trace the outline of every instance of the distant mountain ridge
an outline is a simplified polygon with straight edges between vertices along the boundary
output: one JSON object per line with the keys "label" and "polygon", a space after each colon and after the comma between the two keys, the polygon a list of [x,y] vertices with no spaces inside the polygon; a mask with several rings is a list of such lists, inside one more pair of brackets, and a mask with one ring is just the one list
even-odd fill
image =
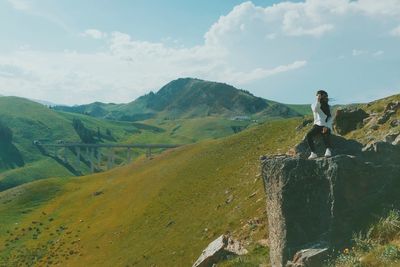
{"label": "distant mountain ridge", "polygon": [[[48,107],[59,106],[61,105],[59,104],[57,104],[53,102],[45,100],[30,98],[25,98],[27,99],[34,102],[41,104]],[[7,97],[7,96],[0,94],[0,97]],[[10,96],[8,97],[12,97],[14,96]]]}
{"label": "distant mountain ridge", "polygon": [[50,107],[57,106],[59,106],[59,104],[53,103],[54,102],[38,99],[28,99],[30,100],[37,103]]}
{"label": "distant mountain ridge", "polygon": [[164,86],[156,93],[152,92],[142,96],[127,104],[108,104],[97,102],[90,104],[70,107],[62,106],[56,106],[55,109],[70,112],[86,114],[92,116],[115,120],[133,121],[159,117],[170,119],[215,116],[229,117],[238,116],[263,116],[284,118],[302,115],[290,107],[283,104],[257,97],[247,91],[239,89],[227,84],[191,78],[180,78],[169,83]]}

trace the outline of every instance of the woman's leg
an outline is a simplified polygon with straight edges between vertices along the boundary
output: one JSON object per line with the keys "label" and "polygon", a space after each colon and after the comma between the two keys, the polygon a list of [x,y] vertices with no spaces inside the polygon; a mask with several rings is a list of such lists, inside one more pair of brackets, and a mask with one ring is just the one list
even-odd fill
{"label": "woman's leg", "polygon": [[326,148],[332,149],[330,148],[332,148],[331,141],[331,131],[328,127],[328,131],[327,132],[322,134],[324,143]]}
{"label": "woman's leg", "polygon": [[306,136],[309,147],[312,152],[315,152],[315,148],[314,141],[313,142],[314,137],[321,133],[322,130],[320,126],[316,125],[313,125],[313,126],[309,132],[308,132]]}

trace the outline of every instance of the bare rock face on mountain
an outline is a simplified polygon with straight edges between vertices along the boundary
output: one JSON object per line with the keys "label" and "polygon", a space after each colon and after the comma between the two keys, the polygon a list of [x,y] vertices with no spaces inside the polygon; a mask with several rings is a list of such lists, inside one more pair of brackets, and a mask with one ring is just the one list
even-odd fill
{"label": "bare rock face on mountain", "polygon": [[334,124],[334,128],[336,132],[342,135],[346,134],[362,126],[364,119],[366,119],[369,115],[363,109],[359,108],[345,108],[343,109],[338,109],[336,112],[335,120]]}
{"label": "bare rock face on mountain", "polygon": [[262,172],[267,200],[267,210],[269,225],[270,257],[272,266],[277,267],[284,266],[299,250],[313,248],[342,248],[351,239],[352,233],[366,228],[381,213],[390,208],[400,207],[400,198],[398,191],[400,184],[400,147],[384,142],[373,143],[363,148],[361,144],[338,137],[334,137],[333,142],[336,153],[333,157],[310,160],[304,158],[308,153],[304,141],[296,147],[297,154],[293,156],[285,155],[273,156],[262,161]]}

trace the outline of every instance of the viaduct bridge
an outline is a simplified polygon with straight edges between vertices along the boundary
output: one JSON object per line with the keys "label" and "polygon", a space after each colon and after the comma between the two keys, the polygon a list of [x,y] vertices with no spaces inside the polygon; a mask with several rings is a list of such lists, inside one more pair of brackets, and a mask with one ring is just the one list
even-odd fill
{"label": "viaduct bridge", "polygon": [[[126,163],[131,162],[133,149],[144,149],[146,152],[146,157],[151,158],[153,148],[154,149],[162,149],[175,148],[182,145],[166,144],[121,144],[107,143],[97,144],[75,143],[70,143],[62,141],[59,141],[55,143],[44,143],[38,140],[36,140],[32,143],[37,146],[42,153],[64,163],[66,167],[74,169],[75,168],[79,170],[82,163],[89,167],[92,173],[105,170],[102,166],[103,161],[106,160],[106,169],[110,169],[114,167],[115,163],[115,150],[126,150]],[[75,157],[72,161],[68,159],[68,150],[70,150]],[[70,164],[75,161],[74,167]]]}

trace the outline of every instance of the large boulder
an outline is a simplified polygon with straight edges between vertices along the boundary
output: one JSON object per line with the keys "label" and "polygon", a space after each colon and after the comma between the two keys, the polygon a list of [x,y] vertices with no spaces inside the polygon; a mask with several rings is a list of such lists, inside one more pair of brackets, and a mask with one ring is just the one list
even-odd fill
{"label": "large boulder", "polygon": [[[358,141],[348,140],[343,137],[336,135],[331,135],[332,151],[334,155],[342,154],[347,155],[356,155],[361,153],[362,145]],[[308,145],[306,138],[304,138],[300,143],[295,146],[294,150],[291,154],[305,159],[309,156],[311,151]],[[314,141],[317,155],[324,155],[325,151],[325,146],[322,139],[322,136],[318,136],[314,138]]]}
{"label": "large boulder", "polygon": [[235,240],[228,235],[221,235],[216,239],[208,245],[206,249],[204,249],[201,255],[193,265],[193,267],[210,267],[222,260],[223,260],[230,256],[247,254],[248,252],[242,245],[239,241]]}
{"label": "large boulder", "polygon": [[387,122],[400,108],[400,102],[398,101],[394,102],[392,102],[388,103],[381,117],[378,118],[378,124],[383,124]]}
{"label": "large boulder", "polygon": [[[393,208],[400,207],[400,196],[397,191],[400,186],[400,146],[395,146],[384,142],[372,143],[361,150],[361,145],[354,141],[346,141],[339,138],[341,145],[335,144],[338,150],[347,152],[328,158],[319,158],[315,160],[308,160],[300,156],[280,155],[267,158],[262,161],[262,173],[267,200],[267,209],[269,228],[270,256],[272,266],[277,267],[284,266],[299,250],[311,248],[342,248],[347,245],[353,233],[365,229],[376,217],[389,207]],[[353,148],[346,151],[346,145]]]}
{"label": "large boulder", "polygon": [[341,135],[344,135],[348,133],[361,127],[362,127],[364,119],[365,119],[369,116],[367,112],[360,108],[345,108],[341,109],[337,109],[334,122],[334,127],[335,131]]}
{"label": "large boulder", "polygon": [[394,145],[400,145],[400,135],[398,136],[397,137],[392,143]]}
{"label": "large boulder", "polygon": [[393,143],[400,134],[400,132],[393,132],[386,134],[384,137],[384,141],[388,143]]}
{"label": "large boulder", "polygon": [[311,119],[304,119],[300,125],[296,127],[296,130],[299,131],[305,127],[313,123],[313,120]]}
{"label": "large boulder", "polygon": [[388,103],[386,107],[385,108],[384,112],[393,111],[398,112],[396,111],[400,109],[400,101],[396,101]]}
{"label": "large boulder", "polygon": [[292,261],[289,261],[286,265],[286,267],[320,267],[324,265],[324,261],[326,258],[328,252],[327,248],[318,249],[312,248],[310,249],[306,249],[298,251],[294,256]]}
{"label": "large boulder", "polygon": [[395,119],[390,122],[390,126],[394,128],[395,127],[400,126],[400,119]]}
{"label": "large boulder", "polygon": [[396,112],[392,110],[387,110],[389,111],[385,111],[382,116],[378,118],[377,123],[380,124],[385,124],[391,117],[391,116],[395,114]]}

